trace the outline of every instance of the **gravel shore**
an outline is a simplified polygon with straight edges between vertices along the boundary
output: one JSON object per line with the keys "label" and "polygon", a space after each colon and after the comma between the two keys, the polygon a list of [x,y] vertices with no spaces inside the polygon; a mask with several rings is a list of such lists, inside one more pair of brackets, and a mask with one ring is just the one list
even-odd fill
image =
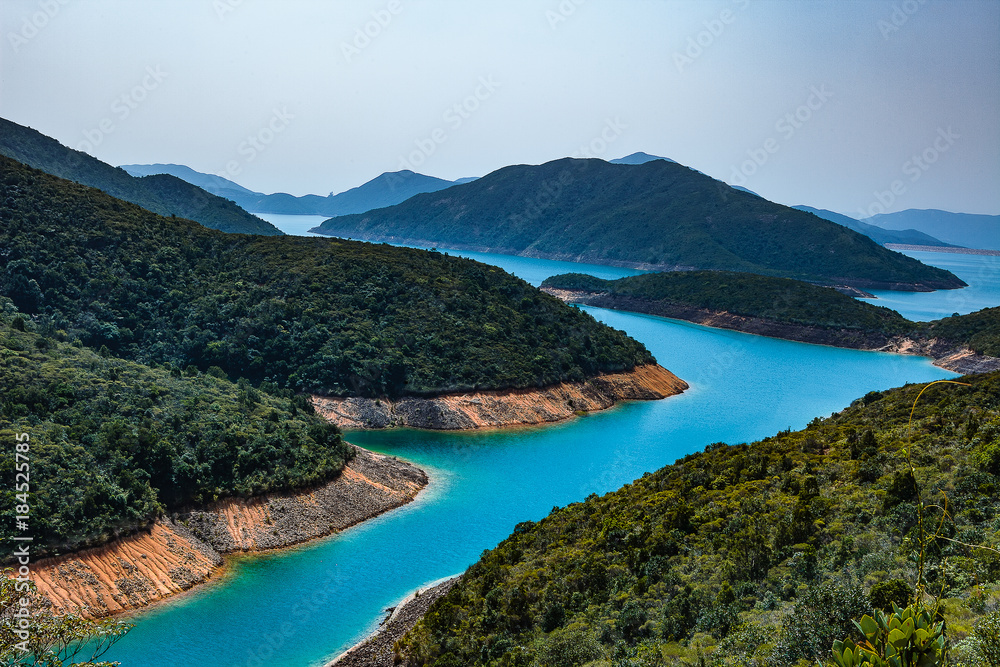
{"label": "gravel shore", "polygon": [[374,635],[356,645],[330,663],[325,667],[395,667],[393,648],[396,642],[414,626],[434,601],[443,596],[456,584],[460,577],[454,577],[427,589],[418,591],[393,611],[391,616]]}

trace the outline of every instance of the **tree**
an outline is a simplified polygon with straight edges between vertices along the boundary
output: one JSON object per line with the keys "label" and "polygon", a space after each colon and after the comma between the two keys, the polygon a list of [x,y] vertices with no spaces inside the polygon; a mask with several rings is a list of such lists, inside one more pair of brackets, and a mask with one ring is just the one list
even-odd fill
{"label": "tree", "polygon": [[[47,601],[40,595],[32,582],[13,578],[14,571],[8,568],[0,571],[0,666],[25,665],[44,667],[60,667],[74,665],[93,667],[114,667],[118,662],[95,662],[102,656],[134,626],[114,619],[90,620],[72,614],[58,615],[51,612]],[[82,661],[76,658],[81,654],[90,656]]]}

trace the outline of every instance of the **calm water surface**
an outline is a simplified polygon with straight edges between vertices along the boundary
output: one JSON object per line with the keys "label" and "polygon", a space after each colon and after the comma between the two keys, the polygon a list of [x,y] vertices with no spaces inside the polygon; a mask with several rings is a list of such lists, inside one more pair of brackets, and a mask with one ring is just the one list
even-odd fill
{"label": "calm water surface", "polygon": [[[183,665],[303,667],[323,664],[376,627],[384,609],[427,582],[460,572],[508,535],[518,522],[543,518],[553,507],[584,499],[589,493],[604,493],[718,440],[733,443],[755,440],[786,428],[802,428],[812,417],[829,415],[869,391],[954,376],[919,358],[813,346],[712,329],[663,318],[587,308],[595,317],[645,343],[660,362],[693,385],[685,394],[657,402],[634,402],[558,425],[476,433],[438,433],[404,429],[348,434],[356,444],[414,461],[429,473],[432,482],[415,502],[332,537],[277,554],[234,558],[225,578],[135,617],[136,627],[107,657],[129,666]],[[481,255],[475,258],[500,265],[537,284],[542,274],[584,269],[578,265],[552,266],[544,260]]]}
{"label": "calm water surface", "polygon": [[1000,256],[967,255],[954,253],[908,251],[903,253],[928,264],[949,270],[967,283],[970,287],[954,290],[943,290],[932,292],[909,292],[871,291],[878,299],[864,299],[871,303],[888,307],[896,310],[909,319],[917,321],[927,321],[950,316],[955,313],[966,314],[988,307],[1000,306]]}

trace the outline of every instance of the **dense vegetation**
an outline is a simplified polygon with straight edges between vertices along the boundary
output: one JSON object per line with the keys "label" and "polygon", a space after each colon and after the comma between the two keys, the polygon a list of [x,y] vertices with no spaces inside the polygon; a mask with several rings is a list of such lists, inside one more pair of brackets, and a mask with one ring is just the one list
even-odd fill
{"label": "dense vegetation", "polygon": [[967,346],[978,354],[1000,357],[1000,307],[988,308],[966,315],[957,315],[930,322],[912,322],[891,309],[860,301],[831,289],[789,279],[766,277],[742,273],[696,271],[647,274],[613,280],[605,280],[584,274],[572,273],[553,276],[542,282],[542,287],[600,293],[652,303],[686,306],[766,319],[777,322],[823,328],[857,330],[888,335],[906,335],[916,339],[939,339]]}
{"label": "dense vegetation", "polygon": [[696,171],[662,159],[638,165],[617,165],[594,159],[564,159],[537,166],[508,166],[477,180],[436,193],[418,195],[396,206],[327,220],[316,231],[342,237],[405,242],[580,261],[664,269],[687,268],[741,271],[829,283],[895,289],[939,289],[965,286],[955,275],[886,249],[865,236],[812,214],[776,204],[750,193],[737,190]]}
{"label": "dense vegetation", "polygon": [[[454,589],[436,603],[397,648],[415,665],[456,666],[488,665],[557,667],[679,664],[780,666],[821,662],[830,665],[832,641],[857,635],[851,619],[912,599],[918,576],[918,501],[925,502],[924,520],[932,533],[941,520],[941,507],[948,506],[940,538],[926,541],[924,575],[928,593],[939,596],[955,658],[971,646],[964,638],[982,616],[979,628],[996,627],[1000,600],[1000,402],[1000,373],[961,378],[972,386],[938,384],[928,388],[915,409],[912,431],[907,429],[909,412],[923,385],[871,393],[830,418],[813,420],[806,429],[734,446],[716,443],[611,493],[557,509],[540,522],[519,524],[511,536],[473,565]],[[904,452],[912,444],[913,477]]]}
{"label": "dense vegetation", "polygon": [[117,198],[134,203],[158,214],[195,220],[207,227],[231,233],[278,235],[283,233],[269,223],[247,212],[231,201],[215,195],[173,176],[163,175],[134,178],[122,169],[111,166],[83,152],[73,150],[34,130],[0,118],[0,153],[18,161],[56,176],[97,188]]}
{"label": "dense vegetation", "polygon": [[[66,343],[63,331],[41,336],[5,297],[0,300],[0,406],[0,441],[13,444],[15,433],[29,433],[31,465],[31,526],[34,543],[33,551],[77,549],[141,527],[164,511],[232,495],[246,496],[313,486],[337,476],[350,452],[335,427],[315,415],[307,398],[284,392],[274,395],[224,379],[219,368],[204,374],[169,366],[152,368]],[[15,485],[7,484],[0,492],[0,538],[6,542],[14,533]],[[6,479],[14,480],[13,445],[9,446],[0,460],[0,470]]]}
{"label": "dense vegetation", "polygon": [[644,274],[615,280],[604,280],[583,274],[565,274],[548,278],[543,283],[543,287],[592,291],[653,301],[662,301],[752,317],[759,317],[779,322],[834,328],[855,328],[895,334],[909,332],[914,325],[893,310],[863,302],[829,288],[820,287],[792,279],[768,277],[745,273],[693,271]]}
{"label": "dense vegetation", "polygon": [[430,394],[450,390],[544,386],[627,369],[654,360],[641,344],[497,268],[440,253],[319,238],[228,235],[179,219],[166,219],[92,189],[55,178],[0,157],[0,292],[41,324],[95,349],[105,346],[116,355],[145,363],[171,363],[176,367],[221,368],[231,377],[324,395],[369,395]]}

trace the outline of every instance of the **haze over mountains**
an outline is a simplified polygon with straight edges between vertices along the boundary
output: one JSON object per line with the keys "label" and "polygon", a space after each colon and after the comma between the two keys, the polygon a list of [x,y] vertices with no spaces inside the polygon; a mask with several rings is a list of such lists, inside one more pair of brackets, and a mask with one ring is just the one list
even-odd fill
{"label": "haze over mountains", "polygon": [[955,213],[934,209],[909,209],[903,211],[878,215],[864,220],[864,222],[889,230],[912,228],[931,235],[949,243],[971,248],[988,249],[1000,249],[1000,215],[990,215]]}
{"label": "haze over mountains", "polygon": [[124,170],[135,176],[155,174],[170,174],[199,186],[212,193],[230,199],[249,211],[260,213],[337,216],[363,212],[400,203],[417,194],[438,191],[456,184],[468,182],[476,179],[466,178],[450,181],[405,170],[385,173],[359,186],[338,194],[293,196],[285,193],[265,194],[252,191],[225,178],[196,171],[184,165],[164,164],[138,165],[122,165]]}
{"label": "haze over mountains", "polygon": [[215,195],[172,175],[158,175],[136,178],[83,152],[70,149],[57,141],[32,129],[0,118],[0,154],[56,176],[90,186],[164,216],[175,216],[196,221],[207,227],[225,232],[270,235],[282,235],[281,231],[269,223],[247,212],[226,198]]}
{"label": "haze over mountains", "polygon": [[825,209],[818,209],[803,205],[799,205],[792,208],[812,213],[820,217],[851,229],[868,237],[883,245],[887,243],[930,246],[951,247],[957,247],[952,244],[946,243],[934,237],[914,229],[907,229],[895,230],[887,229]]}
{"label": "haze over mountains", "polygon": [[742,271],[860,287],[913,290],[944,289],[965,286],[956,276],[883,248],[867,237],[806,212],[786,207],[733,188],[692,169],[660,158],[637,164],[612,164],[603,160],[566,158],[535,166],[520,165],[503,168],[473,182],[455,186],[443,192],[420,194],[396,206],[327,220],[313,232],[357,239],[475,250],[659,270],[702,268]]}

